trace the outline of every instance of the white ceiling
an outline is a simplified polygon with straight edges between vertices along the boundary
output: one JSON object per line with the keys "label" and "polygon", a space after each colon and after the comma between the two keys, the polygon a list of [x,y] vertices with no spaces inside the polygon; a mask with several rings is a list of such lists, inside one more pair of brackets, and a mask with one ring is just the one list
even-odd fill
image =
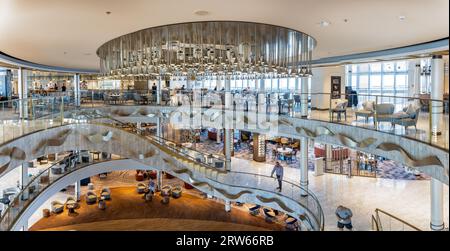
{"label": "white ceiling", "polygon": [[[15,57],[41,64],[73,68],[92,69],[99,69],[99,60],[95,53],[98,47],[109,40],[137,30],[160,25],[190,21],[213,20],[235,20],[260,22],[284,26],[302,31],[311,35],[317,39],[318,45],[313,58],[319,58],[385,49],[431,41],[449,36],[449,0],[283,0],[127,0],[32,0],[0,0],[0,51]],[[206,16],[198,16],[193,13],[199,10],[205,10],[211,13]],[[322,27],[318,24],[324,19],[332,23],[327,27]],[[406,20],[400,21],[399,16],[405,16]],[[105,11],[111,11],[111,15],[106,15]]]}

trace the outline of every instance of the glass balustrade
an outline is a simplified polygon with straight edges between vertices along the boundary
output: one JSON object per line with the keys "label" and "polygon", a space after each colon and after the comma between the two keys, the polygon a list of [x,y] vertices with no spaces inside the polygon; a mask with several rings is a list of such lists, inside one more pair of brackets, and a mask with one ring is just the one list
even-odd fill
{"label": "glass balustrade", "polygon": [[[26,186],[10,200],[10,202],[2,213],[0,220],[0,231],[9,231],[18,218],[23,212],[26,207],[31,204],[36,197],[52,184],[60,179],[65,175],[74,171],[93,164],[108,161],[110,161],[110,159],[95,160],[89,163],[78,163],[79,155],[70,155],[62,160],[58,161],[40,172],[31,178]],[[55,167],[61,168],[63,170],[61,174],[52,172]]]}

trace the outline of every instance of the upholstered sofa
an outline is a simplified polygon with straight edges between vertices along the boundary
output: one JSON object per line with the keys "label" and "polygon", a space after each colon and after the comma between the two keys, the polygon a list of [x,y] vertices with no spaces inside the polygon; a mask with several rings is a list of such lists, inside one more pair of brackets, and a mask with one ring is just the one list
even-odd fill
{"label": "upholstered sofa", "polygon": [[63,212],[64,208],[64,204],[58,201],[52,201],[51,204],[51,209],[53,213],[58,214]]}
{"label": "upholstered sofa", "polygon": [[386,104],[379,104],[375,105],[375,119],[377,123],[382,122],[391,122],[394,120],[395,116],[393,116],[395,108],[396,107],[392,104]]}
{"label": "upholstered sofa", "polygon": [[356,120],[358,119],[358,115],[360,117],[364,117],[367,124],[369,118],[374,116],[375,110],[375,102],[373,101],[365,101],[362,105],[363,107],[355,112]]}
{"label": "upholstered sofa", "polygon": [[101,192],[100,196],[104,198],[106,200],[110,200],[111,198],[111,190],[107,187],[106,187],[102,189]]}
{"label": "upholstered sofa", "polygon": [[97,195],[92,191],[88,191],[86,194],[86,203],[90,205],[93,204],[95,204],[97,201]]}

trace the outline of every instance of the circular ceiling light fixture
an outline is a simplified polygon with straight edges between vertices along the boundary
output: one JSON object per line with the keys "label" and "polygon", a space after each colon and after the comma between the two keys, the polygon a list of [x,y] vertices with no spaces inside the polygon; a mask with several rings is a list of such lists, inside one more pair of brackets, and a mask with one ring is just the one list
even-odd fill
{"label": "circular ceiling light fixture", "polygon": [[160,26],[142,30],[122,36],[105,43],[97,50],[97,54],[100,58],[100,71],[103,77],[117,79],[126,78],[149,79],[164,78],[168,80],[183,77],[193,79],[219,79],[229,78],[238,79],[253,79],[303,77],[308,77],[312,76],[311,64],[312,52],[316,46],[316,40],[312,37],[299,31],[283,27],[258,23],[231,21],[203,21]]}
{"label": "circular ceiling light fixture", "polygon": [[321,27],[328,27],[331,23],[329,21],[323,20],[319,23]]}
{"label": "circular ceiling light fixture", "polygon": [[406,16],[402,15],[401,15],[398,17],[400,21],[404,21],[406,18]]}
{"label": "circular ceiling light fixture", "polygon": [[106,11],[105,13],[108,15],[112,14],[111,13],[111,11]]}
{"label": "circular ceiling light fixture", "polygon": [[210,12],[203,10],[200,10],[196,11],[193,13],[199,16],[206,16],[210,14]]}

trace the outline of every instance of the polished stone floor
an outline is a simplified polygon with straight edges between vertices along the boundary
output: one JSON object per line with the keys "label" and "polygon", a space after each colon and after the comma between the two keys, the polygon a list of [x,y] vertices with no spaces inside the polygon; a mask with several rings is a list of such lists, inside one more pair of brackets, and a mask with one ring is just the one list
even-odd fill
{"label": "polished stone floor", "polygon": [[[353,223],[356,231],[364,231],[371,230],[371,216],[377,208],[384,210],[424,230],[429,230],[430,214],[430,181],[426,180],[400,180],[376,178],[355,177],[349,178],[342,175],[327,174],[315,177],[312,172],[309,172],[309,190],[313,192],[319,199],[325,215],[325,230],[337,230],[336,223],[335,209],[340,205],[348,207],[354,212]],[[235,158],[232,158],[232,170],[246,172],[270,175],[273,165]],[[299,183],[300,177],[299,169],[284,167],[284,173],[285,179]],[[444,215],[446,227],[448,226],[449,218],[449,191],[448,186],[444,185]],[[277,186],[276,181],[272,180],[274,188]]]}

